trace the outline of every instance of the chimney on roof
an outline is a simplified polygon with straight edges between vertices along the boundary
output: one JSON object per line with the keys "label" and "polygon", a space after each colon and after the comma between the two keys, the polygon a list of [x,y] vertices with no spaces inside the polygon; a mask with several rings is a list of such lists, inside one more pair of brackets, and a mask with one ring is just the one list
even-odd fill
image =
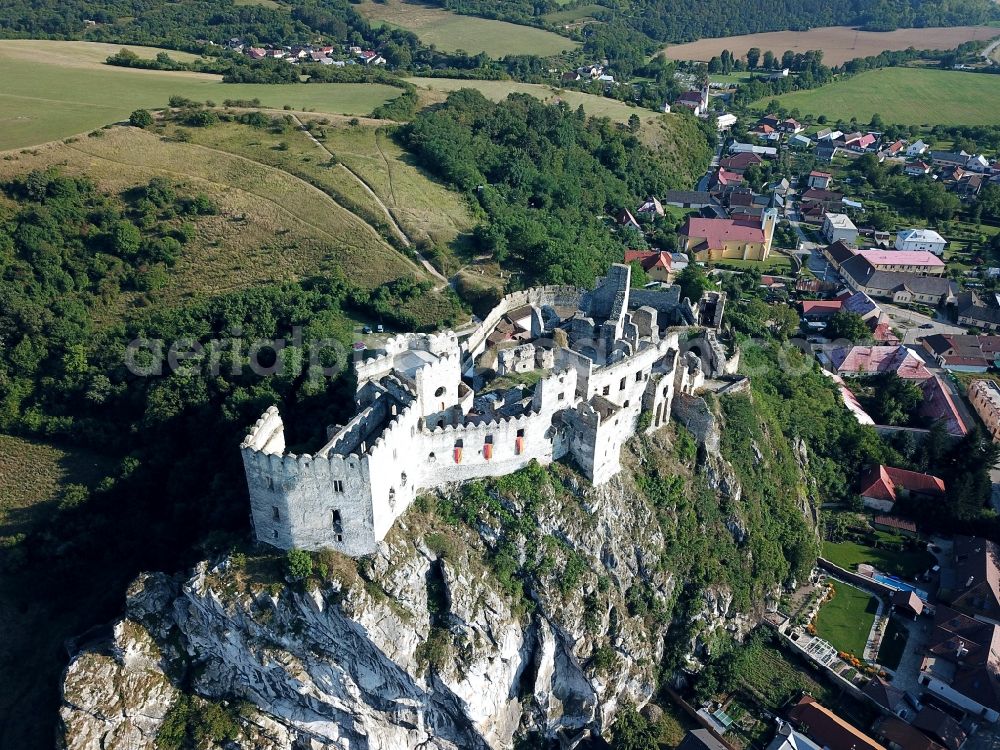
{"label": "chimney on roof", "polygon": [[971,587],[974,582],[975,578],[974,575],[970,575],[966,582],[965,587],[967,588]]}
{"label": "chimney on roof", "polygon": [[967,655],[969,652],[963,640],[959,640],[956,655],[957,658],[961,658]]}

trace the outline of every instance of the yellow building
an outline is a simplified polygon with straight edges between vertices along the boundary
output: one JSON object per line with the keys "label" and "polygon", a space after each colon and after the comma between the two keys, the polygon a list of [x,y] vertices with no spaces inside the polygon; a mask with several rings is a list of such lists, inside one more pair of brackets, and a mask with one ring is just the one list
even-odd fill
{"label": "yellow building", "polygon": [[679,231],[679,241],[680,251],[688,253],[692,259],[702,262],[715,261],[728,259],[761,261],[766,260],[770,251],[777,214],[773,209],[769,209],[762,217],[759,224],[754,222],[728,219],[689,217]]}

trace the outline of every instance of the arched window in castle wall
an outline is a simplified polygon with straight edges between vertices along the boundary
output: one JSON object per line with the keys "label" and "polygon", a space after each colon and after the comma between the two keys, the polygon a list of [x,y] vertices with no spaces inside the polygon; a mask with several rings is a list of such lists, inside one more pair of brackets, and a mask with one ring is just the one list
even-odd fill
{"label": "arched window in castle wall", "polygon": [[525,429],[521,428],[517,430],[515,442],[515,454],[520,455],[524,452],[525,442]]}
{"label": "arched window in castle wall", "polygon": [[493,448],[494,438],[492,434],[485,435],[483,450],[483,455],[486,460],[491,460],[493,453]]}
{"label": "arched window in castle wall", "polygon": [[461,438],[455,441],[453,454],[455,463],[459,465],[462,461],[463,442]]}
{"label": "arched window in castle wall", "polygon": [[391,509],[394,509],[395,505],[396,495],[396,491],[393,486],[389,491],[388,499],[389,503]]}

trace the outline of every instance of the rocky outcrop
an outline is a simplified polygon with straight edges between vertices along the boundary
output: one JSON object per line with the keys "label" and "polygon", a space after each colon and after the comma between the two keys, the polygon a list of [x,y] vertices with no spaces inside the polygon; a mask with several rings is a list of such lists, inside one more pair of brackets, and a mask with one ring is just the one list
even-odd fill
{"label": "rocky outcrop", "polygon": [[[130,589],[126,611],[108,648],[80,653],[67,669],[62,711],[65,747],[77,750],[151,748],[165,717],[181,691],[226,703],[241,727],[235,746],[260,749],[440,750],[510,748],[518,734],[536,731],[574,748],[581,738],[606,732],[623,698],[642,707],[654,692],[670,614],[681,579],[662,563],[671,542],[638,484],[638,466],[656,457],[660,473],[692,471],[673,460],[666,437],[630,443],[623,474],[597,489],[563,465],[539,474],[546,486],[532,488],[533,501],[494,488],[477,500],[494,509],[471,523],[455,521],[428,507],[410,509],[371,557],[356,561],[336,554],[320,555],[316,574],[304,581],[285,583],[283,558],[231,556],[215,564],[203,563],[184,581],[158,573],[141,576]],[[699,625],[689,647],[694,655],[704,654],[715,630],[742,635],[756,622],[757,612],[735,612],[733,593],[721,582],[703,590],[691,618]],[[739,514],[741,487],[716,451],[701,456],[702,472],[731,513],[720,529],[741,543],[754,531]],[[709,412],[693,405],[708,438],[718,430]],[[510,534],[511,524],[523,524],[528,534]]]}

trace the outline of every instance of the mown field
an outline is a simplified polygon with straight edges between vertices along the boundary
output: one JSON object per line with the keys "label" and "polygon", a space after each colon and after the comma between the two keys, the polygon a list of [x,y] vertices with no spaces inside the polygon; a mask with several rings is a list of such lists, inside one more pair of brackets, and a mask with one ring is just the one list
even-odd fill
{"label": "mown field", "polygon": [[463,50],[471,54],[485,52],[492,57],[520,54],[532,54],[542,56],[554,55],[577,46],[576,42],[549,31],[507,22],[457,14],[443,9],[392,0],[382,3],[366,2],[355,7],[360,13],[374,23],[383,23],[412,31],[425,43],[444,51]]}
{"label": "mown field", "polygon": [[527,93],[547,103],[564,101],[574,108],[583,104],[585,112],[591,116],[601,116],[624,122],[633,114],[637,114],[645,122],[657,119],[659,114],[647,109],[631,106],[623,102],[591,94],[576,91],[559,89],[546,85],[507,81],[466,80],[462,79],[412,77],[407,80],[419,87],[425,100],[440,101],[446,97],[447,93],[464,88],[473,88],[482,92],[484,96],[495,101],[501,101],[512,93]]}
{"label": "mown field", "polygon": [[[103,65],[102,61],[120,46],[73,42],[22,40],[0,40],[0,150],[19,148],[62,138],[126,119],[133,109],[163,107],[172,95],[184,96],[198,101],[259,98],[264,105],[276,108],[312,109],[336,114],[363,115],[400,94],[401,89],[375,84],[304,84],[298,85],[222,84],[220,76],[183,72],[133,70]],[[151,57],[158,50],[136,48]]]}
{"label": "mown field", "polygon": [[338,268],[356,284],[369,288],[404,275],[427,279],[426,272],[385,241],[369,224],[317,187],[292,174],[257,161],[196,144],[171,142],[150,133],[126,126],[99,131],[102,137],[83,137],[72,142],[54,144],[0,160],[0,180],[34,169],[57,166],[69,173],[85,173],[106,190],[121,191],[160,175],[209,195],[219,204],[219,214],[200,222],[198,240],[189,244],[173,269],[167,286],[157,293],[166,304],[196,295],[215,294],[260,284],[294,280]]}
{"label": "mown field", "polygon": [[823,62],[829,65],[838,65],[852,59],[876,55],[887,50],[902,50],[912,47],[919,49],[951,49],[966,41],[989,39],[1000,34],[1000,29],[987,26],[936,27],[899,29],[891,32],[870,32],[842,26],[811,29],[807,31],[783,31],[705,39],[664,48],[670,59],[706,61],[727,49],[738,57],[743,57],[749,48],[756,47],[763,51],[771,51],[779,56],[787,50],[799,53],[809,50],[823,50]]}
{"label": "mown field", "polygon": [[[888,68],[868,72],[816,89],[794,92],[777,98],[783,106],[810,115],[825,115],[833,120],[857,118],[858,122],[868,122],[873,114],[878,113],[888,123],[923,125],[963,125],[996,124],[1000,105],[1000,76],[964,72],[911,68]],[[758,109],[765,108],[766,101],[756,103]]]}

